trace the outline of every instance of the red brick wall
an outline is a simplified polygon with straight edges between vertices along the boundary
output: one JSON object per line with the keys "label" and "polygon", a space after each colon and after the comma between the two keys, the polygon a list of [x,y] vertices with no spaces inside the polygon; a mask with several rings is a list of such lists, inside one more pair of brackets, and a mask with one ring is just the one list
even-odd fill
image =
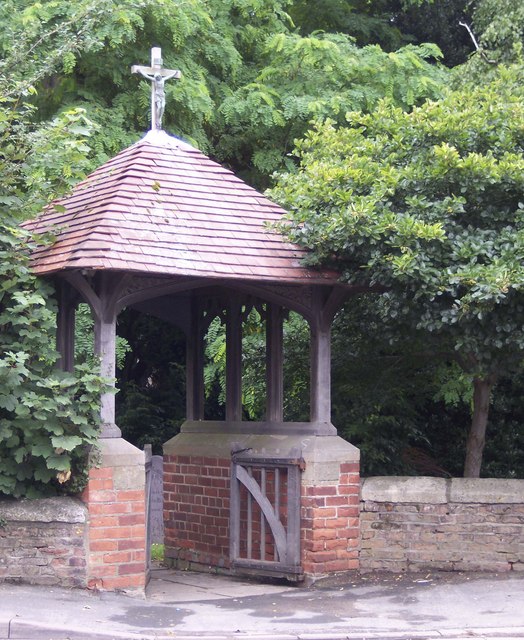
{"label": "red brick wall", "polygon": [[184,568],[193,566],[229,568],[229,512],[230,490],[230,460],[226,459],[197,456],[182,456],[166,455],[164,459],[164,534],[166,557],[176,566]]}
{"label": "red brick wall", "polygon": [[119,489],[114,485],[114,468],[92,468],[90,472],[88,485],[82,497],[88,508],[89,525],[88,534],[88,587],[107,590],[124,589],[140,589],[145,587],[146,580],[145,523],[145,499],[144,490],[127,490]]}
{"label": "red brick wall", "polygon": [[[164,457],[164,505],[166,558],[175,566],[182,568],[229,568],[229,537],[230,461],[226,459],[195,456],[171,456]],[[358,569],[359,521],[359,465],[343,463],[340,467],[339,483],[302,486],[301,512],[302,562],[305,575],[315,576],[342,571]],[[273,550],[267,527],[266,559],[270,560]],[[254,544],[259,546],[257,521],[254,517]],[[281,499],[281,510],[285,508],[285,498]]]}
{"label": "red brick wall", "polygon": [[315,486],[302,486],[302,565],[305,575],[315,576],[344,571],[359,569],[359,504],[360,480],[358,463],[341,463],[340,468],[339,484],[320,483]]}

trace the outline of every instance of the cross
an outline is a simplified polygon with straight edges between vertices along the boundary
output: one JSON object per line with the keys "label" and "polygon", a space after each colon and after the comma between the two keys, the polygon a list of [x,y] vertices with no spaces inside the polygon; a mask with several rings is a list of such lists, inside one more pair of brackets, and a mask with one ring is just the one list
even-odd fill
{"label": "cross", "polygon": [[164,85],[165,81],[174,78],[180,78],[182,73],[178,70],[171,70],[162,68],[163,61],[161,55],[161,48],[154,46],[151,50],[151,67],[136,65],[131,66],[131,73],[139,73],[147,79],[151,81],[152,85],[151,108],[151,129],[162,129],[162,119],[166,103]]}

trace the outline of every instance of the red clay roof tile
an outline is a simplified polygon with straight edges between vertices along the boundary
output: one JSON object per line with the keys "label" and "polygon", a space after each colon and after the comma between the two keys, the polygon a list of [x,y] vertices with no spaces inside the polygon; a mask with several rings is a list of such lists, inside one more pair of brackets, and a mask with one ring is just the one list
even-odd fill
{"label": "red clay roof tile", "polygon": [[287,242],[266,224],[280,220],[285,211],[193,147],[160,131],[150,131],[145,137],[98,168],[67,197],[50,204],[38,218],[24,225],[37,232],[53,230],[57,241],[50,246],[38,247],[33,253],[33,269],[40,274],[48,274],[67,269],[113,269],[162,274],[305,283],[328,283],[336,281],[336,274],[308,269],[299,264],[305,251]]}

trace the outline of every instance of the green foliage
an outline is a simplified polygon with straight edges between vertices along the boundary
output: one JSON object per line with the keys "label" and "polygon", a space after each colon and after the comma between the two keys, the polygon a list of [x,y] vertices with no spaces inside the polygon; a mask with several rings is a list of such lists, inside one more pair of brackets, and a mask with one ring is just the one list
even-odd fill
{"label": "green foliage", "polygon": [[33,497],[60,492],[77,493],[86,482],[88,447],[96,443],[98,432],[100,394],[105,387],[100,377],[90,370],[82,369],[76,377],[58,372],[54,367],[57,355],[51,346],[55,317],[48,286],[33,276],[29,271],[27,253],[31,240],[13,221],[4,217],[0,222],[0,440],[0,494]]}
{"label": "green foliage", "polygon": [[434,0],[430,2],[422,0],[422,2],[404,3],[412,5],[396,9],[391,21],[405,38],[414,43],[429,42],[437,44],[443,53],[442,62],[448,67],[452,68],[465,62],[474,50],[474,45],[466,29],[459,23],[465,21],[471,25],[470,11],[472,3],[468,0]]}
{"label": "green foliage", "polygon": [[164,560],[165,555],[164,544],[154,543],[151,546],[151,560],[155,562],[162,563]]}
{"label": "green foliage", "polygon": [[[326,138],[326,157],[347,154],[341,130],[348,111],[374,111],[382,97],[414,113],[412,117],[378,106],[377,126],[372,116],[353,115],[356,153],[349,152],[351,171],[339,157],[340,175],[336,178],[319,163],[315,177],[320,214],[325,203],[348,212],[370,230],[371,252],[361,250],[369,236],[359,230],[342,246],[346,220],[336,217],[322,229],[314,259],[329,260],[335,255],[345,262],[348,278],[387,285],[392,290],[377,302],[378,329],[373,333],[388,339],[380,345],[357,344],[348,337],[364,335],[357,317],[334,331],[334,420],[342,433],[362,447],[367,472],[405,472],[400,455],[404,446],[426,446],[439,458],[459,453],[466,431],[455,427],[470,410],[464,386],[469,374],[459,374],[449,357],[424,367],[416,355],[407,356],[415,323],[444,339],[432,349],[477,355],[470,342],[489,350],[495,341],[476,329],[487,322],[498,328],[500,367],[513,366],[520,356],[508,340],[515,322],[505,322],[508,310],[517,310],[519,252],[512,267],[508,258],[521,232],[504,231],[507,201],[518,201],[510,154],[520,120],[521,78],[517,79],[506,110],[498,105],[512,89],[480,98],[484,113],[474,115],[475,90],[467,89],[454,105],[417,108],[425,99],[439,97],[448,76],[435,62],[440,54],[432,44],[398,49],[404,42],[437,42],[447,53],[455,47],[464,56],[465,29],[459,37],[452,27],[465,2],[410,0],[404,2],[343,0],[315,3],[285,0],[123,0],[42,0],[4,0],[0,6],[0,214],[24,219],[33,215],[52,197],[63,194],[89,170],[135,140],[148,127],[150,88],[146,81],[129,73],[131,64],[148,62],[152,44],[162,47],[165,66],[182,69],[182,80],[167,84],[166,130],[187,138],[258,185],[266,185],[274,169],[295,170],[294,139],[306,135],[312,120],[330,118],[336,125]],[[126,312],[120,317],[118,419],[126,437],[139,445],[152,440],[156,449],[176,432],[184,414],[183,339],[153,319]],[[504,0],[477,0],[472,26],[487,56],[499,61],[520,60],[521,6]],[[308,327],[293,313],[285,328],[285,419],[308,419]],[[491,473],[503,473],[495,452],[509,450],[514,441],[509,472],[519,474],[519,384],[504,378],[498,385],[492,411],[499,427],[485,457]],[[254,322],[245,338],[244,415],[255,420],[263,414],[264,378],[261,361],[263,330]],[[17,349],[3,345],[2,355],[22,375],[39,353],[48,367],[45,377],[58,397],[73,393],[73,386],[57,393],[53,357],[46,358],[52,327],[19,353],[32,355],[17,362]],[[208,384],[209,414],[221,416],[225,358],[218,332],[207,375],[216,364],[214,382]],[[477,54],[454,77],[484,86],[486,77],[501,73]],[[91,362],[90,317],[85,309],[78,312],[80,358]],[[44,309],[26,294],[39,291],[49,310],[49,290],[37,281],[34,292],[29,284],[18,308]],[[424,312],[415,319],[394,294],[397,284]],[[461,304],[450,307],[450,294],[435,284],[431,269],[442,270],[442,286],[454,286]],[[453,243],[457,250],[450,272],[437,266]],[[378,210],[369,214],[368,188],[375,182]],[[346,177],[358,195],[352,210],[349,195],[342,196]],[[452,328],[467,328],[465,345],[454,341]],[[468,368],[479,372],[487,364],[466,358]],[[488,221],[494,220],[503,234],[493,239]],[[306,221],[303,234],[316,234],[316,226]],[[514,127],[505,123],[512,108],[516,110]],[[414,159],[409,172],[403,164],[410,153]],[[42,488],[44,492],[58,484],[55,478]],[[409,336],[403,347],[397,331]],[[72,451],[84,461],[82,446]],[[307,208],[310,197],[298,191]],[[483,210],[484,195],[493,205]],[[15,340],[9,330],[0,339]],[[445,463],[458,470],[456,459]]]}
{"label": "green foliage", "polygon": [[473,398],[472,376],[467,374],[455,361],[441,363],[437,368],[435,373],[437,385],[437,390],[433,397],[437,401],[441,401],[447,406],[459,406],[462,404],[471,405]]}
{"label": "green foliage", "polygon": [[524,7],[522,3],[509,0],[478,0],[474,5],[473,18],[473,26],[478,35],[479,44],[487,58],[499,63],[510,64],[518,61],[522,53],[522,48],[524,44]]}
{"label": "green foliage", "polygon": [[[111,0],[83,0],[71,4],[59,1],[36,3],[25,0],[22,11],[13,11],[21,0],[7,0],[0,14],[0,24],[8,24],[0,39],[4,61],[0,65],[0,86],[6,96],[25,96],[35,110],[34,119],[46,121],[64,109],[84,108],[87,117],[99,126],[90,143],[99,163],[133,140],[149,126],[150,85],[144,79],[130,73],[131,64],[148,62],[152,43],[162,47],[165,66],[182,70],[182,79],[166,84],[167,103],[164,124],[167,131],[184,137],[220,160],[237,168],[255,184],[267,184],[269,174],[288,165],[294,139],[304,134],[312,117],[330,117],[342,120],[347,109],[372,109],[381,96],[388,95],[407,108],[439,93],[444,78],[434,61],[441,54],[433,45],[410,46],[386,54],[378,45],[359,48],[348,35],[313,33],[304,38],[292,32],[293,24],[286,12],[294,4],[286,0],[237,0],[229,2],[194,0],[187,2],[149,0],[118,2]],[[352,17],[367,14],[366,3],[360,3]],[[379,18],[382,26],[387,24],[385,17]]]}
{"label": "green foliage", "polygon": [[350,282],[382,290],[377,311],[385,323],[400,323],[438,337],[440,351],[447,351],[471,378],[495,380],[519,368],[524,352],[522,317],[524,310],[524,98],[521,67],[499,70],[498,77],[488,85],[450,93],[439,102],[425,104],[408,114],[384,100],[372,114],[350,113],[348,128],[336,128],[333,123],[322,124],[298,146],[302,164],[299,174],[283,176],[273,194],[292,213],[290,226],[283,228],[290,238],[311,250],[310,264],[333,264],[343,269],[344,277]]}
{"label": "green foliage", "polygon": [[24,210],[25,218],[31,212],[37,213],[45,203],[41,194],[52,194],[53,198],[69,192],[93,167],[92,150],[87,141],[96,129],[95,125],[87,118],[83,109],[75,108],[62,111],[50,121],[27,133],[24,142],[27,152],[23,165],[24,189],[26,196],[24,200]]}
{"label": "green foliage", "polygon": [[117,328],[119,335],[119,341],[126,345],[125,352],[119,365],[117,385],[119,389],[116,399],[116,422],[122,430],[123,437],[140,448],[147,444],[152,444],[154,453],[161,454],[163,444],[178,433],[180,425],[185,417],[185,338],[178,329],[153,317],[128,309],[119,316]]}
{"label": "green foliage", "polygon": [[384,101],[372,115],[350,114],[350,125],[344,129],[326,123],[308,136],[299,147],[303,167],[297,175],[283,176],[274,194],[292,213],[289,237],[312,250],[311,263],[338,263],[348,281],[389,289],[381,298],[384,318],[403,317],[416,328],[439,333],[453,349],[464,356],[463,366],[476,375],[505,371],[522,357],[524,342],[522,326],[524,272],[523,268],[524,158],[523,153],[524,107],[520,69],[500,73],[498,80],[484,87],[449,94],[445,99],[416,108],[410,115]]}
{"label": "green foliage", "polygon": [[121,388],[117,397],[117,423],[121,429],[124,438],[139,448],[143,448],[145,444],[151,444],[155,455],[161,455],[163,444],[178,433],[184,418],[184,399],[181,395],[181,389],[175,385],[180,383],[180,376],[175,376],[172,372],[168,372],[164,384],[141,387],[134,382],[120,383]]}
{"label": "green foliage", "polygon": [[205,352],[204,383],[206,399],[211,397],[217,391],[216,403],[220,406],[225,407],[226,391],[226,328],[219,317],[215,317],[211,322],[206,333],[205,340]]}
{"label": "green foliage", "polygon": [[405,43],[403,36],[393,20],[394,13],[393,6],[397,3],[386,0],[376,0],[372,2],[365,0],[323,0],[323,2],[312,3],[307,0],[295,0],[290,8],[290,14],[299,29],[301,34],[306,35],[316,32],[344,33],[354,38],[359,47],[369,44],[378,44],[388,50],[393,50]]}
{"label": "green foliage", "polygon": [[458,66],[454,73],[454,85],[460,87],[469,83],[475,84],[484,83],[497,77],[499,72],[498,65],[523,64],[524,28],[524,5],[520,2],[514,2],[510,0],[478,0],[469,3],[471,17],[465,19],[473,34],[471,39],[475,52],[465,64]]}
{"label": "green foliage", "polygon": [[[243,324],[242,385],[242,399],[243,417],[247,420],[262,420],[265,412],[265,355],[266,341],[264,324],[259,313],[256,309],[252,309],[248,314]],[[205,337],[205,355],[204,380],[207,409],[211,410],[215,404],[224,409],[226,398],[226,329],[220,318],[216,317],[211,322]]]}
{"label": "green foliage", "polygon": [[[42,28],[45,12],[59,11],[56,2],[37,5],[8,2],[2,4],[0,15],[6,28],[0,32],[0,48],[3,54],[0,64],[0,162],[2,193],[0,200],[0,385],[0,493],[17,497],[47,495],[59,492],[78,493],[86,483],[89,449],[96,443],[99,423],[99,399],[106,386],[96,372],[96,366],[78,369],[75,375],[59,373],[56,369],[57,355],[52,347],[56,330],[52,287],[31,275],[28,256],[33,240],[15,222],[33,215],[52,198],[66,193],[90,168],[90,147],[85,143],[95,128],[81,108],[63,109],[47,122],[37,122],[35,107],[29,102],[35,97],[34,82],[48,73],[60,56],[39,59],[37,53],[57,45],[60,54],[73,50],[79,41],[69,37],[74,24],[61,22]],[[27,29],[16,32],[17,24]],[[50,238],[39,238],[38,242],[48,242]],[[83,32],[77,24],[74,29]]]}
{"label": "green foliage", "polygon": [[222,158],[238,157],[238,152],[251,150],[251,156],[243,161],[253,163],[256,172],[249,174],[250,180],[260,183],[263,177],[282,167],[293,168],[290,157],[295,139],[303,136],[310,126],[311,120],[329,118],[342,123],[348,111],[356,109],[366,111],[373,110],[380,99],[386,96],[406,110],[428,98],[440,96],[444,81],[444,74],[439,66],[430,63],[441,56],[438,48],[429,44],[416,47],[409,45],[395,52],[387,53],[375,45],[358,48],[348,36],[327,34],[304,37],[293,34],[278,33],[267,40],[264,55],[264,65],[253,81],[238,88],[225,98],[219,108],[226,128],[217,145],[217,154]]}
{"label": "green foliage", "polygon": [[428,345],[421,335],[404,327],[382,322],[376,307],[380,304],[377,296],[370,294],[352,298],[337,315],[333,324],[332,343],[332,406],[333,422],[342,436],[360,448],[362,456],[362,475],[413,474],[403,459],[403,454],[409,446],[431,450],[431,435],[425,432],[426,413],[435,390],[433,361],[427,358]]}
{"label": "green foliage", "polygon": [[2,26],[0,33],[0,86],[2,96],[17,96],[26,94],[38,82],[47,82],[52,90],[57,90],[57,82],[50,80],[55,73],[69,75],[75,71],[80,53],[100,51],[104,46],[114,47],[135,36],[135,30],[142,22],[139,12],[145,3],[127,0],[78,0],[72,3],[47,0],[36,2],[29,0],[4,0],[0,8],[0,22]]}
{"label": "green foliage", "polygon": [[[97,359],[94,353],[94,323],[90,309],[87,304],[81,303],[77,308],[75,318],[75,362],[89,365],[95,368]],[[119,336],[116,337],[116,365],[117,369],[121,369],[124,365],[126,355],[131,351],[131,347],[126,339]]]}
{"label": "green foliage", "polygon": [[49,122],[39,124],[31,121],[35,111],[27,102],[18,107],[16,100],[0,100],[0,166],[3,190],[0,196],[0,213],[4,211],[8,215],[14,212],[18,218],[27,219],[37,214],[50,199],[66,194],[92,167],[92,150],[86,142],[96,127],[85,115],[85,110],[77,108],[62,111]]}
{"label": "green foliage", "polygon": [[[301,316],[293,312],[284,320],[283,331],[284,357],[284,416],[287,421],[309,421],[309,326]],[[265,367],[266,341],[265,324],[257,310],[252,308],[243,325],[242,384],[242,400],[243,416],[245,420],[263,420],[266,408],[266,392]],[[204,372],[204,377],[208,409],[216,406],[224,408],[226,391],[226,369],[225,326],[217,316],[211,323],[206,336],[206,362]]]}

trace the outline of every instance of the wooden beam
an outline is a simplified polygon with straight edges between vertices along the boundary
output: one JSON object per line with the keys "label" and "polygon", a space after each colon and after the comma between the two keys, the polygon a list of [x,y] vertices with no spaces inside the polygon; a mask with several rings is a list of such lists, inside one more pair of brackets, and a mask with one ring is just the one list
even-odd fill
{"label": "wooden beam", "polygon": [[[95,354],[99,356],[101,376],[114,383],[116,375],[116,336],[117,302],[121,287],[125,281],[125,276],[118,274],[101,274],[98,289],[98,313],[94,313]],[[101,395],[101,438],[121,437],[121,431],[115,423],[115,391],[109,391]]]}
{"label": "wooden beam", "polygon": [[310,422],[331,423],[331,325],[332,317],[331,313],[325,313],[324,300],[319,290],[314,300],[314,313],[310,325],[311,332],[310,343]]}

